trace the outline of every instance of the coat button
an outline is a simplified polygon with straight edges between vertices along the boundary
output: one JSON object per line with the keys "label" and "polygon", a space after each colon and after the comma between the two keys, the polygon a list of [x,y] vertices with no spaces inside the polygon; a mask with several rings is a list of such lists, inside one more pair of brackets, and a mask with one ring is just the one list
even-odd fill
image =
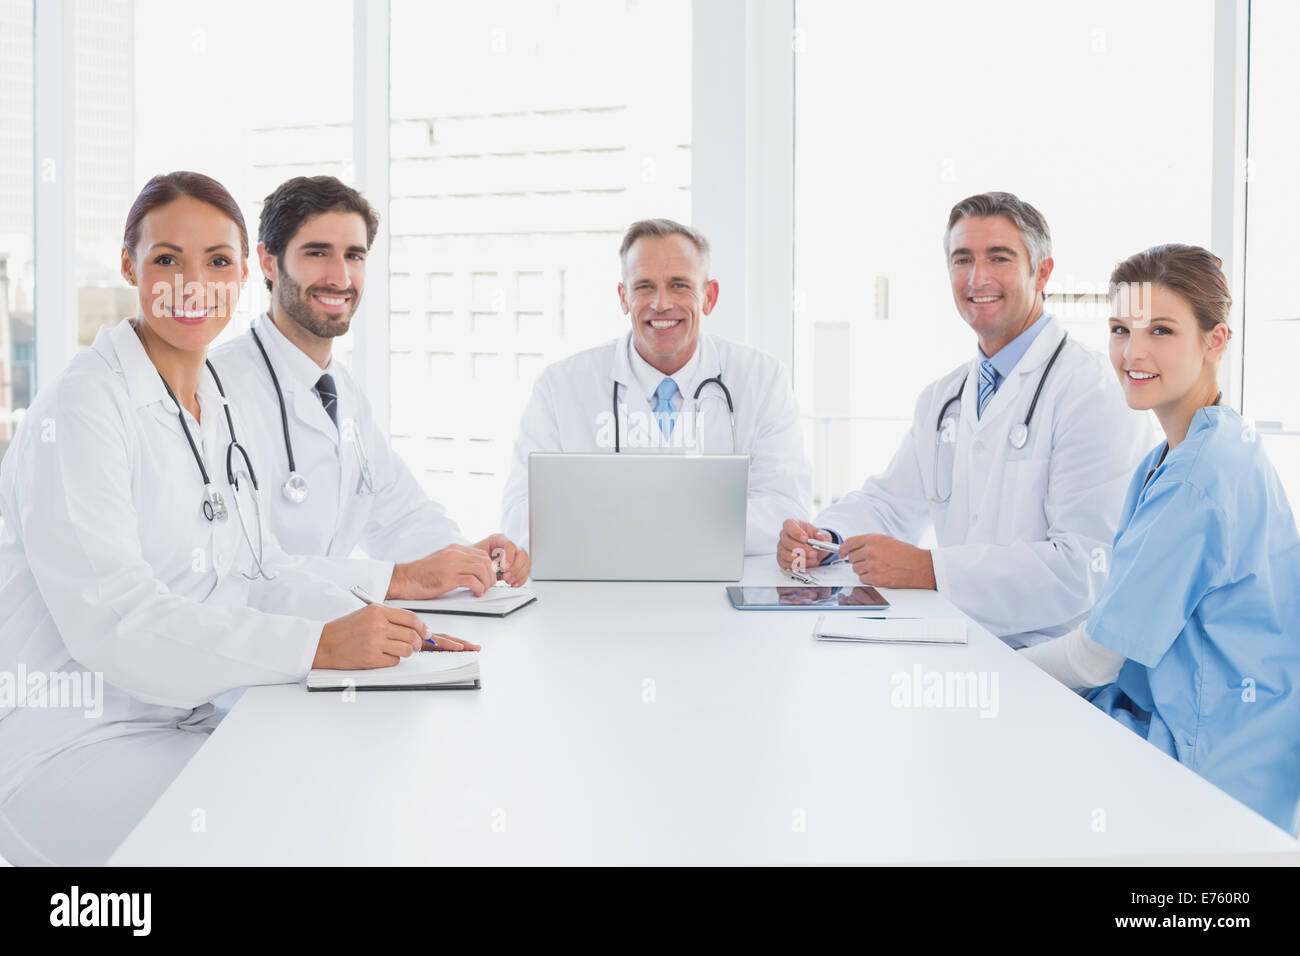
{"label": "coat button", "polygon": [[984,445],[982,441],[976,441],[973,446],[973,450],[978,454],[982,453],[984,449]]}
{"label": "coat button", "polygon": [[978,513],[972,513],[970,517],[970,525],[974,526],[977,522],[978,518]]}

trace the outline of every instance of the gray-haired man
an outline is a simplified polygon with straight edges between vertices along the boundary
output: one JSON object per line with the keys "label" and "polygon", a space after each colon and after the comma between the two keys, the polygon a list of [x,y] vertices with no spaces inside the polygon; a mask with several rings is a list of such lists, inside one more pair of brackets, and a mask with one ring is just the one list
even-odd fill
{"label": "gray-haired man", "polygon": [[[757,350],[701,331],[702,319],[712,311],[719,297],[719,282],[709,277],[709,245],[700,232],[663,218],[634,222],[621,244],[622,279],[617,288],[622,311],[630,318],[631,328],[623,337],[552,364],[539,376],[523,417],[503,501],[503,528],[512,539],[528,546],[528,456],[534,452],[734,453],[750,455],[746,553],[772,553],[783,517],[791,513],[806,515],[810,478],[795,401],[786,371],[777,360]],[[664,489],[663,501],[641,503],[667,510],[673,508],[672,489]],[[728,394],[736,412],[734,430],[726,401]]]}
{"label": "gray-haired man", "polygon": [[[1050,233],[1041,213],[1012,194],[988,193],[963,199],[951,211],[944,242],[954,302],[979,341],[977,355],[923,390],[916,404],[913,425],[887,469],[808,522],[793,518],[784,523],[778,545],[778,562],[788,568],[801,548],[810,567],[824,555],[807,544],[809,537],[840,543],[839,553],[863,582],[886,587],[935,589],[1012,646],[1028,646],[1073,629],[1091,607],[1108,570],[1109,556],[1128,478],[1152,443],[1149,422],[1129,410],[1105,358],[1074,342],[1044,308],[1044,288],[1053,269]],[[917,547],[923,534],[933,527],[938,547]]]}

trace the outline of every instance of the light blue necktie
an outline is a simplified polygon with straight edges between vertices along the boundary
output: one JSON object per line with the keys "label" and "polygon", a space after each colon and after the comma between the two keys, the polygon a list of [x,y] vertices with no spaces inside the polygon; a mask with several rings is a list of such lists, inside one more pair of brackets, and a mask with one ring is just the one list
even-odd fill
{"label": "light blue necktie", "polygon": [[997,385],[998,373],[989,360],[985,359],[980,363],[979,378],[979,388],[977,402],[977,418],[981,418],[986,405],[996,391]]}
{"label": "light blue necktie", "polygon": [[670,437],[674,428],[676,415],[672,407],[671,399],[679,390],[677,385],[671,377],[666,377],[654,393],[658,400],[653,410],[654,415],[658,422],[662,435],[666,438]]}

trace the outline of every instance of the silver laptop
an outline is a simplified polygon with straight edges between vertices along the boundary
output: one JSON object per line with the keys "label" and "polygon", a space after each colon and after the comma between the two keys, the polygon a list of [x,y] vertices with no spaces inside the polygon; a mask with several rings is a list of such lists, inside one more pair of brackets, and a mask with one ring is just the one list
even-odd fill
{"label": "silver laptop", "polygon": [[532,578],[542,580],[738,581],[743,572],[749,456],[738,455],[610,454],[568,454],[534,453],[529,456],[529,502]]}

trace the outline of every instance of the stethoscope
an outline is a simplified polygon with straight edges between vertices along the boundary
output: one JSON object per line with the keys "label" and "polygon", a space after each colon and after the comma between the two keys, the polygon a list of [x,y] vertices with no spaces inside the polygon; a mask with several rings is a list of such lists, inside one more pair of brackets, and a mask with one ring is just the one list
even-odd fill
{"label": "stethoscope", "polygon": [[[298,504],[305,502],[308,496],[308,482],[297,470],[290,435],[286,407],[281,387],[269,357],[255,329],[249,328],[270,375],[277,398],[282,425],[282,430],[289,467],[289,474],[282,486],[283,497],[291,503]],[[359,478],[356,493],[375,494],[374,485],[368,458],[361,447],[359,437],[352,428],[350,437],[359,466]]]}
{"label": "stethoscope", "polygon": [[[706,385],[715,384],[723,393],[729,413],[732,441],[732,454],[736,452],[737,446],[734,404],[731,394],[720,374],[700,382],[693,395],[693,400],[698,406],[699,396]],[[614,419],[615,439],[615,452],[619,454],[621,450],[620,439],[620,432],[617,397],[619,384],[615,379],[612,391],[612,406]]]}
{"label": "stethoscope", "polygon": [[[262,535],[260,491],[253,467],[246,451],[237,439],[232,416],[220,378],[209,360],[205,363],[221,397],[231,439],[226,452],[226,469],[228,483],[234,492],[233,499],[237,518],[254,563],[256,574],[240,573],[249,581],[259,578],[272,581],[279,575],[266,572],[262,562],[264,541]],[[201,454],[186,422],[183,408],[170,386],[159,372],[168,396],[177,408],[178,419],[201,474],[205,491],[202,509],[205,518],[211,523],[228,520],[228,512],[222,495],[212,484]],[[241,476],[248,478],[254,507],[254,521],[257,531],[257,544],[255,548],[247,526],[239,498]],[[234,465],[234,455],[237,450],[243,460],[244,470],[236,471]]]}
{"label": "stethoscope", "polygon": [[[1027,443],[1030,426],[1035,409],[1046,380],[1065,345],[1068,338],[1068,332],[1062,337],[1040,377],[1025,419],[1011,428],[1008,438],[1010,445],[1017,450],[1024,448]],[[951,497],[951,486],[945,496],[939,497],[939,448],[944,442],[944,421],[949,408],[955,403],[960,403],[969,375],[969,367],[955,394],[944,403],[936,420],[936,428],[934,466],[934,484],[935,494],[929,498],[933,503],[947,503]]]}

